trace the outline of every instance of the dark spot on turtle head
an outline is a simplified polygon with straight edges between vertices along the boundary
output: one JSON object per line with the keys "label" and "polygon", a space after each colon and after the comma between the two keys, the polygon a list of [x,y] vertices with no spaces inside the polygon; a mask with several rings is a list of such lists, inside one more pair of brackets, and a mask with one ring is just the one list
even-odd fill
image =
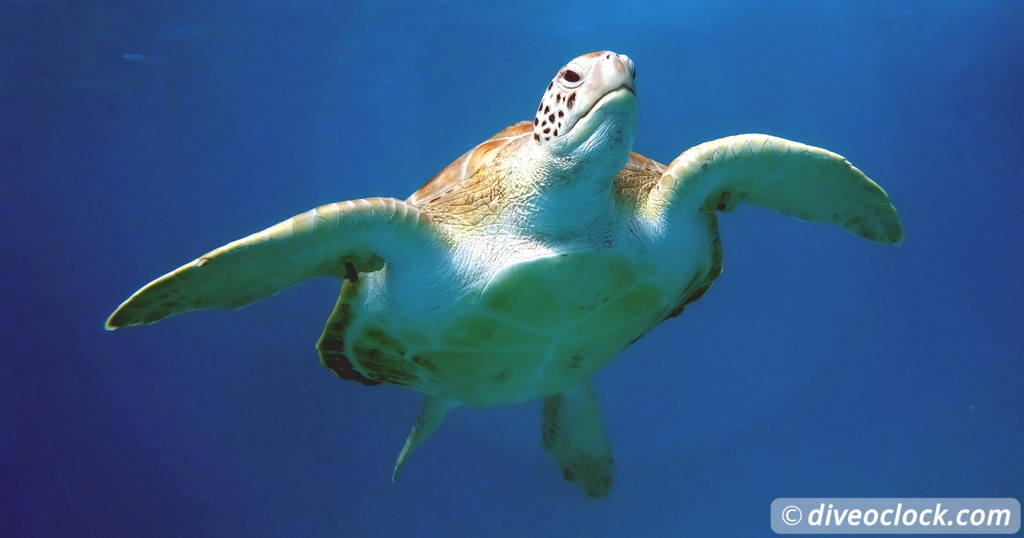
{"label": "dark spot on turtle head", "polygon": [[550,112],[550,108],[547,106],[545,106],[544,109],[544,114],[548,114]]}
{"label": "dark spot on turtle head", "polygon": [[548,121],[553,123],[555,120],[555,116],[554,114],[550,114],[547,119]]}
{"label": "dark spot on turtle head", "polygon": [[547,89],[550,90],[552,89],[553,85],[553,81],[549,82],[549,85]]}
{"label": "dark spot on turtle head", "polygon": [[534,136],[535,141],[539,142],[540,141],[540,137],[539,135],[535,133]]}
{"label": "dark spot on turtle head", "polygon": [[538,124],[538,120],[535,116],[534,122],[533,122],[535,126]]}
{"label": "dark spot on turtle head", "polygon": [[563,471],[563,476],[564,480],[570,482],[574,481],[575,477],[575,470],[571,467],[566,467]]}
{"label": "dark spot on turtle head", "polygon": [[570,110],[573,108],[575,101],[575,97],[576,99],[575,93],[571,93],[573,94],[570,94],[567,101],[567,105]]}

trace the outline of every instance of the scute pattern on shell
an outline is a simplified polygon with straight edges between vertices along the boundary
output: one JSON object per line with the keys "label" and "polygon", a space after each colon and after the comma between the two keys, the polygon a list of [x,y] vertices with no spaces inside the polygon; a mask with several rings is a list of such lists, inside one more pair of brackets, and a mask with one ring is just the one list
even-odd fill
{"label": "scute pattern on shell", "polygon": [[635,212],[646,203],[648,196],[659,180],[665,169],[665,165],[632,151],[626,165],[617,173],[612,187],[616,204],[628,212]]}
{"label": "scute pattern on shell", "polygon": [[531,124],[526,121],[520,121],[512,124],[498,132],[488,139],[468,151],[452,162],[427,182],[407,199],[408,202],[419,205],[431,201],[458,184],[474,176],[482,169],[493,163],[495,158],[500,151],[510,144],[514,143],[525,137],[530,131]]}

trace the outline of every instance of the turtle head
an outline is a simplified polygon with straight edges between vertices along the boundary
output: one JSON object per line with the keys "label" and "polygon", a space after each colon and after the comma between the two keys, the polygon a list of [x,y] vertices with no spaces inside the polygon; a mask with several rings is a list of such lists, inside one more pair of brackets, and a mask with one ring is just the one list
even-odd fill
{"label": "turtle head", "polygon": [[608,51],[600,51],[579,56],[561,68],[547,87],[536,113],[533,129],[533,141],[546,149],[552,156],[568,165],[583,162],[604,161],[616,171],[624,165],[632,148],[636,120],[635,68],[632,60],[627,56]]}

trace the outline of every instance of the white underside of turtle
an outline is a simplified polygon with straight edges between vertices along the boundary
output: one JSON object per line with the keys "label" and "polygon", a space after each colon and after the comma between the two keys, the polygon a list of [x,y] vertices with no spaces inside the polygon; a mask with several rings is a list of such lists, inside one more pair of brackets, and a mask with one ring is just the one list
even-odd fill
{"label": "white underside of turtle", "polygon": [[544,398],[542,440],[568,479],[594,498],[606,495],[612,483],[612,458],[590,379],[596,371],[631,343],[705,293],[722,270],[716,213],[746,202],[805,220],[836,224],[871,241],[899,244],[904,230],[886,193],[839,154],[766,135],[740,135],[708,142],[687,150],[667,166],[631,152],[635,129],[635,72],[631,59],[605,50],[580,56],[560,69],[546,90],[533,122],[514,123],[460,157],[406,200],[371,198],[324,205],[213,251],[148,284],[125,301],[107,320],[107,329],[152,323],[183,312],[213,307],[238,308],[316,276],[333,275],[343,280],[341,293],[317,345],[322,363],[341,377],[369,385],[392,383],[424,393],[423,409],[398,457],[393,476],[455,405],[494,406]]}

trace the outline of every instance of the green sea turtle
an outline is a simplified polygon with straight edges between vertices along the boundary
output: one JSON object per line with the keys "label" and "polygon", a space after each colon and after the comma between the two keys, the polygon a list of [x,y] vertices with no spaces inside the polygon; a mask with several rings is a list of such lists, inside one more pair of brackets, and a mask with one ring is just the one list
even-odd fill
{"label": "green sea turtle", "polygon": [[723,268],[716,213],[746,202],[805,220],[836,224],[873,242],[900,243],[904,231],[886,192],[842,157],[829,151],[762,134],[738,135],[707,142],[685,151],[667,166],[631,151],[635,130],[635,68],[629,57],[604,50],[580,56],[561,68],[549,83],[533,120],[512,124],[459,157],[407,199],[370,198],[323,205],[210,252],[146,285],[122,304],[105,323],[108,329],[151,323],[187,311],[214,307],[239,308],[316,276],[331,275],[343,280],[340,295],[317,345],[321,362],[340,377],[368,385],[392,383],[424,394],[423,408],[395,463],[394,476],[413,450],[435,430],[449,409],[456,405],[493,406],[543,398],[542,440],[567,479],[597,498],[610,489],[612,459],[591,381],[596,370],[659,323],[677,315],[707,291]]}

